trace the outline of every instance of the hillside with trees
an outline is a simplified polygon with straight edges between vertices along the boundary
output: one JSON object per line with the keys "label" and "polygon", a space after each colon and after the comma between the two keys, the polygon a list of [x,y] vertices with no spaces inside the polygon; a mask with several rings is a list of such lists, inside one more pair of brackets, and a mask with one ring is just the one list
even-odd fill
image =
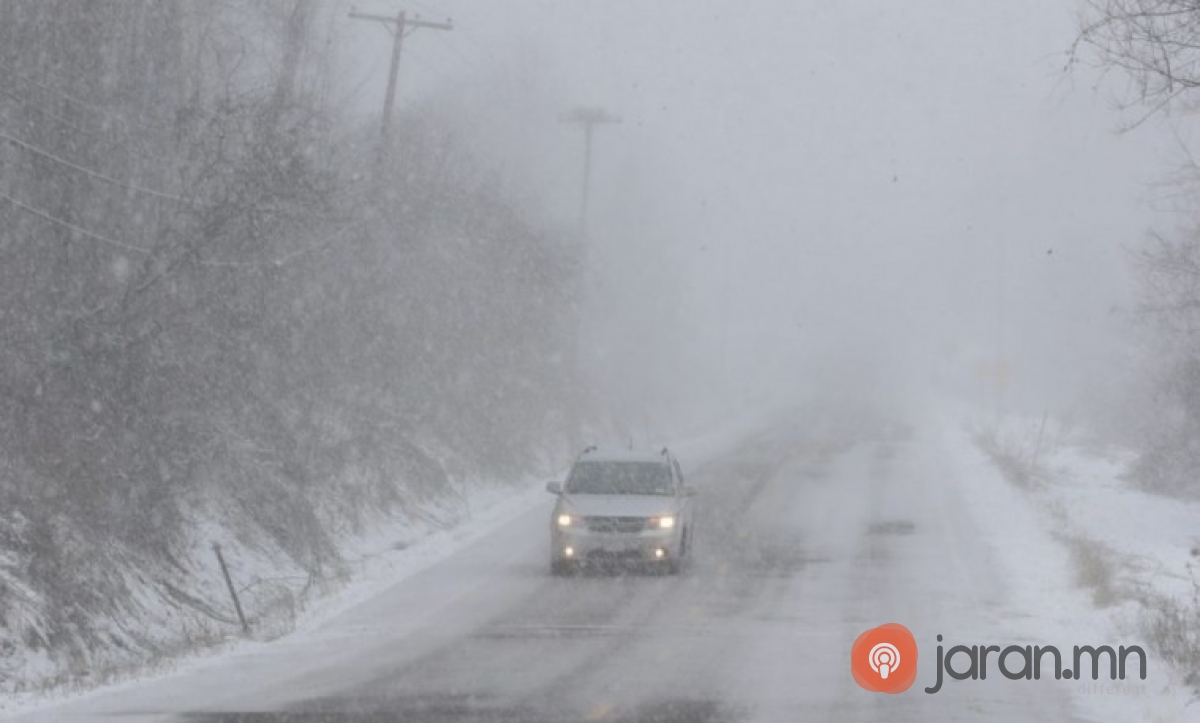
{"label": "hillside with trees", "polygon": [[[381,140],[375,120],[346,113],[327,63],[331,8],[307,0],[11,1],[0,3],[0,690],[71,678],[73,671],[140,660],[222,637],[232,614],[207,546],[216,541],[303,581],[302,590],[337,580],[347,572],[338,541],[373,521],[408,518],[451,501],[477,480],[519,479],[562,450],[566,421],[577,417],[570,352],[575,336],[579,263],[576,240],[523,209],[434,106],[400,112],[392,136]],[[43,660],[37,669],[6,666],[24,654]]]}

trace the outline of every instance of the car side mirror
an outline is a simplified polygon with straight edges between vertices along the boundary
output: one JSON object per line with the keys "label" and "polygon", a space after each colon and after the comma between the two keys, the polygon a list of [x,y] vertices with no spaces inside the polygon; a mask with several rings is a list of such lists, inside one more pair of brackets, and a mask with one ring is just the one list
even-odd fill
{"label": "car side mirror", "polygon": [[682,493],[684,497],[694,497],[698,495],[698,490],[694,487],[686,485],[682,489]]}
{"label": "car side mirror", "polygon": [[551,481],[546,483],[546,491],[551,494],[560,495],[562,494],[562,483],[555,481]]}

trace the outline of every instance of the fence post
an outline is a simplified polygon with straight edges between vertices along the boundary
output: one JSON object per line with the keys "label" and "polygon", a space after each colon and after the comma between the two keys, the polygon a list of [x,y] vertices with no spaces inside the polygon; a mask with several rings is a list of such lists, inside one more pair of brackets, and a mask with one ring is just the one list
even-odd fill
{"label": "fence post", "polygon": [[227,566],[222,554],[221,548],[219,544],[214,542],[212,546],[214,551],[238,617],[245,635],[249,636],[250,632],[249,626],[245,617]]}

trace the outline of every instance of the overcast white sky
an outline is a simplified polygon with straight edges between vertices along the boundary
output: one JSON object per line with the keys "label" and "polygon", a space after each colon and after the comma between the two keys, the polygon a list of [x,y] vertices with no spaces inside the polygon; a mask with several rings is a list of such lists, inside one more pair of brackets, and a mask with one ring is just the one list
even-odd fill
{"label": "overcast white sky", "polygon": [[[1147,185],[1163,176],[1174,143],[1157,122],[1121,136],[1112,93],[1088,68],[1062,72],[1076,24],[1077,2],[1049,0],[756,0],[736,3],[693,0],[425,0],[415,2],[360,0],[359,9],[392,12],[403,7],[431,18],[454,17],[453,33],[422,31],[406,40],[401,89],[405,105],[432,99],[457,105],[493,160],[565,225],[574,219],[580,159],[579,137],[556,118],[573,103],[600,104],[625,120],[597,136],[591,252],[595,263],[593,365],[614,396],[649,400],[648,388],[672,397],[745,400],[812,385],[831,369],[854,371],[859,388],[907,387],[935,380],[961,392],[976,384],[979,367],[1001,355],[1013,370],[1008,403],[1029,408],[1067,404],[1107,380],[1131,342],[1120,332],[1132,298],[1124,248],[1135,246],[1154,222]],[[340,27],[346,83],[364,114],[377,114],[386,75],[388,39],[380,28],[347,20]]]}

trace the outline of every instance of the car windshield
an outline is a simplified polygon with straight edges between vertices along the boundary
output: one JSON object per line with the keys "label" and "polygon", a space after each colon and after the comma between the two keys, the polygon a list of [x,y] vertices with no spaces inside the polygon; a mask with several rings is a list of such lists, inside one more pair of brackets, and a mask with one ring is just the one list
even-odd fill
{"label": "car windshield", "polygon": [[573,494],[618,494],[641,495],[671,495],[673,490],[671,476],[668,467],[659,463],[637,462],[609,462],[584,462],[576,465],[568,481],[567,492]]}

